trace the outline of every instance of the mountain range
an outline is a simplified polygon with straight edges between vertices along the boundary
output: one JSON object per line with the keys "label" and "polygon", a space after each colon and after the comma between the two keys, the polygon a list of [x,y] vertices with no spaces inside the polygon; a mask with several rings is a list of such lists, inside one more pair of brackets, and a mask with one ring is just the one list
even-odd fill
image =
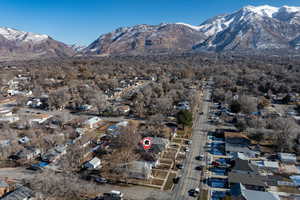
{"label": "mountain range", "polygon": [[144,54],[201,51],[215,51],[219,52],[228,51],[279,50],[283,50],[296,51],[300,49],[300,7],[292,7],[288,6],[278,7],[264,5],[262,6],[246,6],[232,13],[220,15],[207,20],[197,26],[184,23],[164,23],[157,25],[148,25],[144,24],[131,27],[123,27],[99,36],[96,40],[86,47],[71,45],[67,45],[61,42],[54,40],[50,36],[31,33],[8,28],[0,28],[0,58],[13,57],[50,57],[65,56],[88,55]]}

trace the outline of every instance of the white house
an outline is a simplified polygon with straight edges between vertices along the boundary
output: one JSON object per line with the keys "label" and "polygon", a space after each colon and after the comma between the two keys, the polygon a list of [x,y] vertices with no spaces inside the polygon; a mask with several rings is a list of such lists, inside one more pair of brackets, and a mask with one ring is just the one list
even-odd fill
{"label": "white house", "polygon": [[97,117],[93,117],[89,119],[84,122],[84,125],[91,129],[93,129],[99,127],[99,122],[103,121],[102,120],[101,118]]}
{"label": "white house", "polygon": [[100,167],[101,167],[101,160],[99,158],[95,157],[93,159],[89,161],[84,164],[84,167],[88,169],[96,169]]}
{"label": "white house", "polygon": [[141,161],[134,161],[130,163],[129,163],[127,167],[128,172],[128,176],[132,178],[141,179],[147,179],[151,178],[152,163],[151,165],[149,162]]}
{"label": "white house", "polygon": [[30,120],[31,124],[32,122],[35,123],[35,122],[39,124],[42,124],[46,121],[52,117],[52,115],[42,114],[36,114],[38,115],[34,115],[32,119]]}
{"label": "white house", "polygon": [[13,114],[11,109],[9,108],[0,108],[0,115],[3,116],[12,116],[12,114]]}
{"label": "white house", "polygon": [[296,160],[296,155],[291,153],[278,153],[278,156],[281,161],[285,163],[296,163],[297,159]]}

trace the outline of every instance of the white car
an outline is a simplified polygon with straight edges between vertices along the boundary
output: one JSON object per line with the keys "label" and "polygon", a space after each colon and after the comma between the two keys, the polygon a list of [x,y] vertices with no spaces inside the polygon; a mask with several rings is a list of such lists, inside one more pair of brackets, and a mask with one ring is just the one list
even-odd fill
{"label": "white car", "polygon": [[187,147],[185,147],[184,150],[186,152],[190,152],[190,149]]}
{"label": "white car", "polygon": [[116,195],[122,198],[124,195],[122,192],[116,190],[112,190],[110,193],[114,195]]}

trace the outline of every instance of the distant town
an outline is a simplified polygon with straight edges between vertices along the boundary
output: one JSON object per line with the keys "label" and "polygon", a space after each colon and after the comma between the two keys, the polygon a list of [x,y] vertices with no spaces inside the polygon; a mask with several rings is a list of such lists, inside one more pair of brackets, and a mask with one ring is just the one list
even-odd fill
{"label": "distant town", "polygon": [[[223,199],[250,200],[254,199],[287,200],[299,198],[300,170],[299,166],[300,142],[299,122],[300,118],[299,66],[296,61],[256,56],[245,58],[242,64],[237,57],[233,62],[230,54],[216,57],[209,54],[195,54],[189,56],[181,55],[176,58],[170,55],[154,56],[61,59],[57,62],[50,59],[21,62],[3,62],[0,71],[1,82],[0,113],[0,193],[1,199],[17,200],[42,199],[99,199],[150,200]],[[285,73],[291,74],[288,83],[284,75]],[[255,65],[251,63],[255,58]],[[226,66],[232,70],[226,70]]]}

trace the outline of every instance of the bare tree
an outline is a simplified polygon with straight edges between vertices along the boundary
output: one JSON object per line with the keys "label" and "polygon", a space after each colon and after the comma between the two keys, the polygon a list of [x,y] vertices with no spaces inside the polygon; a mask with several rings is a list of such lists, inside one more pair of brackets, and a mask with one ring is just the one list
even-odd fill
{"label": "bare tree", "polygon": [[98,91],[94,93],[94,96],[91,102],[92,102],[92,106],[93,105],[97,108],[99,116],[100,115],[101,115],[103,111],[107,108],[108,104],[107,97],[102,91]]}

